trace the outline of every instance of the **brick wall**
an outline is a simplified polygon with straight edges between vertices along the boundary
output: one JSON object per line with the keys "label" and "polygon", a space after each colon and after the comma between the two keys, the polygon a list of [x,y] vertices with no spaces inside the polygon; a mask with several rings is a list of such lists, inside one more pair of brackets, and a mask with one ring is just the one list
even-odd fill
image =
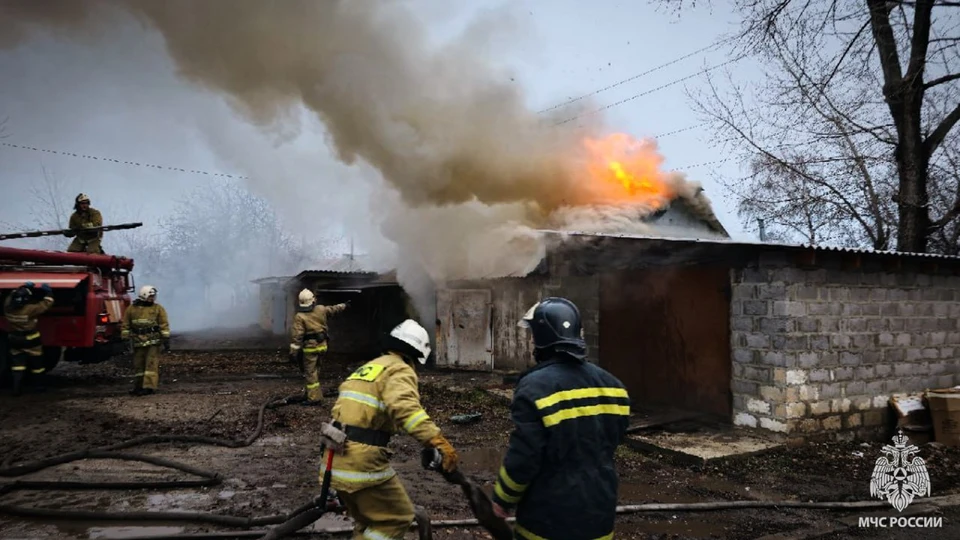
{"label": "brick wall", "polygon": [[959,384],[960,373],[960,276],[929,275],[915,271],[895,272],[831,269],[806,270],[790,266],[786,260],[774,256],[742,269],[732,271],[731,327],[732,335],[734,423],[787,433],[870,430],[884,425],[889,395]]}

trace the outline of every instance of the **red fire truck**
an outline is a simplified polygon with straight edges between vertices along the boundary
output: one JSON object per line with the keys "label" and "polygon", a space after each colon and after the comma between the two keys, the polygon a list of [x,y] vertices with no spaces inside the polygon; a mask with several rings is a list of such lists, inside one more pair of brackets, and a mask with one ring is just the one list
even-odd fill
{"label": "red fire truck", "polygon": [[[0,303],[4,302],[11,292],[26,282],[32,282],[39,286],[46,282],[54,291],[54,306],[41,317],[39,323],[46,367],[51,370],[61,360],[85,363],[101,362],[126,351],[127,345],[120,337],[122,317],[131,300],[129,293],[134,289],[132,271],[134,263],[132,259],[110,255],[35,250],[0,247]],[[7,359],[6,334],[8,330],[7,322],[0,312],[0,377],[6,372]]]}

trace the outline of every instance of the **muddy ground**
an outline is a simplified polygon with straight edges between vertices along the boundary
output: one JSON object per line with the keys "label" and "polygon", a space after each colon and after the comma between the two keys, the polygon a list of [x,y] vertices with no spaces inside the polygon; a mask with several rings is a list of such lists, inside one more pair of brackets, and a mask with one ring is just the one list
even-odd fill
{"label": "muddy ground", "polygon": [[[129,359],[91,366],[59,365],[49,392],[12,398],[7,390],[0,391],[0,460],[6,466],[153,434],[193,434],[244,440],[255,428],[258,408],[272,397],[299,393],[300,377],[281,350],[206,352],[174,352],[162,359],[160,392],[152,397],[129,397],[131,366]],[[310,500],[319,490],[316,476],[319,460],[315,429],[330,409],[293,405],[266,411],[263,435],[250,446],[238,448],[183,444],[153,444],[127,451],[170,459],[223,475],[219,486],[176,490],[72,491],[18,491],[0,497],[0,505],[113,512],[182,510],[244,517],[283,514]],[[791,445],[751,457],[725,459],[699,466],[652,454],[641,454],[622,446],[617,455],[621,479],[621,504],[756,500],[797,500],[842,501],[869,500],[869,475],[880,452],[880,442]],[[960,538],[960,511],[954,507],[940,510],[944,528],[935,530],[909,529],[868,530],[845,526],[841,520],[867,513],[778,509],[620,515],[616,538]],[[490,489],[510,430],[507,403],[479,388],[502,382],[492,375],[427,373],[421,377],[424,405],[462,454],[464,471]],[[0,513],[0,538],[107,538],[232,530],[220,527],[178,523],[134,523],[26,518]],[[394,462],[413,500],[427,508],[435,521],[473,517],[459,490],[419,467],[419,448],[412,439],[397,436],[392,443]],[[18,478],[0,480],[145,481],[190,478],[185,474],[135,462],[91,460],[75,462]],[[921,449],[932,479],[932,496],[960,492],[960,450],[925,444]],[[325,388],[331,388],[360,363],[333,358],[322,374]],[[488,538],[479,528],[437,529],[437,538]],[[464,426],[450,422],[451,415],[482,412],[481,421]],[[342,518],[330,517],[315,525],[320,528],[346,525]]]}

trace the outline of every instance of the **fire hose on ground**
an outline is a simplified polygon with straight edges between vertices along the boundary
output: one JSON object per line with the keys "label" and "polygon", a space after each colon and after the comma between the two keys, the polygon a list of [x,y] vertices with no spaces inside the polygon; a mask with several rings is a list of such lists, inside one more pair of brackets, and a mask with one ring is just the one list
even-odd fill
{"label": "fire hose on ground", "polygon": [[[0,478],[14,478],[71,462],[89,459],[113,459],[141,462],[172,469],[199,477],[199,480],[137,482],[16,481],[0,486],[0,497],[18,490],[130,490],[208,487],[220,484],[223,479],[220,474],[161,458],[118,451],[142,445],[164,443],[189,443],[238,448],[251,446],[263,434],[265,410],[294,403],[300,399],[300,395],[283,398],[271,398],[260,407],[256,427],[247,439],[231,440],[199,435],[150,435],[99,448],[78,451],[0,469]],[[144,537],[138,540],[168,540],[235,538],[280,538],[288,536],[351,534],[353,527],[340,527],[308,532],[296,532],[314,522],[327,512],[326,502],[314,499],[286,515],[243,517],[195,512],[159,512],[153,511],[131,512],[88,511],[25,507],[0,503],[0,513],[19,517],[91,521],[152,522],[188,522],[246,529],[277,524],[276,528],[232,532],[192,533]],[[617,514],[652,512],[703,512],[728,510],[778,508],[844,510],[884,509],[890,506],[884,501],[831,502],[797,501],[750,501],[625,505],[616,507]],[[491,525],[485,506],[489,504],[489,496],[459,471],[443,475],[447,481],[461,486],[473,512],[480,519],[456,519],[427,522],[427,528],[437,528],[483,526],[489,530]],[[957,497],[945,496],[924,499],[933,504]],[[499,538],[506,532],[494,522],[493,538]],[[417,517],[421,523],[426,520],[422,509],[418,508]],[[421,538],[424,530],[415,522],[411,528],[421,528]],[[515,521],[509,518],[502,523]]]}

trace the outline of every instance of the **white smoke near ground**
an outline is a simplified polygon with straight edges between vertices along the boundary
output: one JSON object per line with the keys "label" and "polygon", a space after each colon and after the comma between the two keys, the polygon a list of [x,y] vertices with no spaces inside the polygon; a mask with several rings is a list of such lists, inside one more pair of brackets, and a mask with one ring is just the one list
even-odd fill
{"label": "white smoke near ground", "polygon": [[[116,21],[119,9],[159,32],[181,78],[224,97],[260,134],[223,132],[216,123],[197,122],[210,145],[224,161],[247,172],[251,188],[271,201],[300,234],[318,235],[338,221],[361,238],[367,250],[380,255],[381,264],[396,266],[401,283],[413,294],[425,323],[432,320],[427,281],[522,275],[535,268],[546,247],[536,229],[551,228],[597,231],[647,230],[637,220],[668,202],[641,195],[626,197],[619,182],[598,182],[590,164],[597,149],[583,141],[600,139],[604,129],[597,116],[588,117],[575,127],[553,125],[578,111],[558,109],[555,116],[535,114],[525,106],[522,91],[485,56],[491,28],[511,28],[491,16],[441,48],[431,47],[417,18],[401,2],[288,0],[280,4],[255,0],[131,0],[124,2],[58,0],[38,3],[21,0],[0,3],[0,33],[11,47],[37,27],[67,32],[86,41],[100,29],[99,40],[111,40],[102,20]],[[681,175],[661,173],[655,144],[642,144],[628,156],[664,194],[704,201]],[[250,147],[268,140],[277,148],[296,143],[309,130],[325,135],[330,152],[344,165],[323,162],[320,148],[296,148],[290,161]]]}

